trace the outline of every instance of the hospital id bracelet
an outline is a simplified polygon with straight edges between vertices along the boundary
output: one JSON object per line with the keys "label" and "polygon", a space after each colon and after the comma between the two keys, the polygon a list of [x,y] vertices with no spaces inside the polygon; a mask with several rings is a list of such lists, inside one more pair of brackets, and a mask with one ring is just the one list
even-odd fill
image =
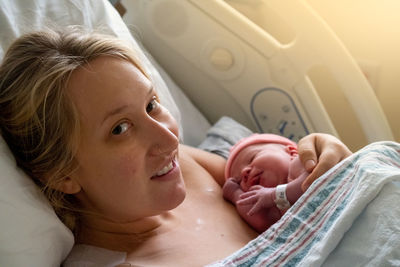
{"label": "hospital id bracelet", "polygon": [[286,194],[286,190],[287,184],[281,184],[276,187],[276,193],[275,203],[278,209],[282,210],[286,210],[290,208],[290,203],[287,199]]}

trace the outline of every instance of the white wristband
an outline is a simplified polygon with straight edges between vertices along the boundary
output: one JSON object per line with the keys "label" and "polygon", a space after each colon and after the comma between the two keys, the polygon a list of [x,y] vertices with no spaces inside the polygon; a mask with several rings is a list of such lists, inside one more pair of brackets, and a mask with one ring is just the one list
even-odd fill
{"label": "white wristband", "polygon": [[290,208],[290,203],[287,199],[286,194],[286,190],[287,184],[281,184],[276,187],[276,194],[275,203],[278,209],[282,210],[286,210]]}

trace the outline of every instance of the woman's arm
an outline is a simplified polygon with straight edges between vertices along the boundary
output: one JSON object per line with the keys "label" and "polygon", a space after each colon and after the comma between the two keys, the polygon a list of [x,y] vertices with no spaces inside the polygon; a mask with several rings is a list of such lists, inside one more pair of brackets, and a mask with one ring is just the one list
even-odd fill
{"label": "woman's arm", "polygon": [[220,186],[222,187],[225,182],[224,171],[226,160],[222,157],[216,154],[212,153],[196,148],[184,145],[180,145],[180,149],[181,149],[191,157],[199,164],[208,171]]}
{"label": "woman's arm", "polygon": [[353,153],[341,141],[332,135],[319,133],[315,133],[306,136],[298,142],[298,152],[301,160],[306,169],[310,174],[303,183],[302,186],[304,192],[312,183],[316,179],[332,167],[345,158],[351,155]]}

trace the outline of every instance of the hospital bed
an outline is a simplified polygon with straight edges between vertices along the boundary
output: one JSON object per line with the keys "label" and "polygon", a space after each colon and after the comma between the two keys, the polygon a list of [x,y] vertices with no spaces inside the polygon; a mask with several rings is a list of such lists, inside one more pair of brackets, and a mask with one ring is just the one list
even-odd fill
{"label": "hospital bed", "polygon": [[[338,136],[339,129],[332,122],[317,92],[320,92],[308,75],[310,70],[316,67],[324,68],[331,73],[333,79],[338,85],[337,90],[344,94],[353,109],[366,137],[367,143],[379,140],[394,140],[390,128],[372,89],[352,57],[330,29],[304,1],[278,0],[235,1],[169,0],[150,1],[139,0],[125,2],[130,11],[125,16],[125,21],[138,35],[146,47],[175,80],[211,123],[215,122],[223,115],[228,115],[255,131],[276,133],[297,141],[303,136],[311,132],[325,132]],[[257,24],[229,5],[237,2],[252,7],[252,11],[259,10],[254,16],[263,17],[275,15],[281,18],[277,23],[286,25],[291,34],[284,40],[278,40]]]}
{"label": "hospital bed", "polygon": [[[369,142],[394,139],[379,105],[369,85],[346,50],[331,32],[302,1],[268,0],[270,7],[279,13],[283,9],[298,33],[294,42],[283,45],[224,2],[217,0],[174,0],[130,1],[134,8],[130,9],[125,19],[131,32],[108,0],[36,0],[32,1],[16,0],[1,0],[0,5],[0,59],[13,40],[25,32],[53,25],[81,25],[115,35],[132,43],[140,52],[140,58],[151,77],[163,103],[177,120],[181,122],[184,143],[196,146],[206,137],[208,129],[223,115],[228,115],[254,131],[279,133],[296,141],[303,136],[314,131],[337,134],[335,127],[331,122],[312,84],[307,76],[307,70],[313,65],[324,64],[330,69],[344,93],[352,104]],[[73,234],[60,222],[43,196],[17,166],[2,138],[0,144],[0,212],[0,266],[59,266],[73,245]],[[321,37],[317,42],[312,41],[314,33]],[[352,225],[349,221],[342,229],[347,230]],[[340,240],[331,243],[331,251]],[[303,18],[301,24],[296,20],[299,16]],[[388,146],[398,150],[391,142]],[[335,69],[340,64],[342,72]],[[329,177],[320,182],[329,181]]]}

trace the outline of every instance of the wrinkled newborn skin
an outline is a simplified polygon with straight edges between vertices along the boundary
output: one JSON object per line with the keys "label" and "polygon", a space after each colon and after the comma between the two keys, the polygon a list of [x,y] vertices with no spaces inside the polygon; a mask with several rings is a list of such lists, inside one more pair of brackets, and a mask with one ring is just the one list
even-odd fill
{"label": "wrinkled newborn skin", "polygon": [[224,187],[224,197],[236,205],[239,214],[254,228],[259,232],[262,232],[269,228],[272,224],[279,220],[284,213],[274,205],[263,209],[252,215],[247,214],[252,207],[254,204],[244,205],[237,205],[236,203],[244,192],[255,190],[255,186],[259,185],[263,187],[274,188],[280,184],[286,184],[294,180],[299,178],[303,180],[307,177],[308,173],[303,166],[298,156],[296,147],[288,145],[284,145],[273,143],[257,143],[244,148],[239,153],[232,163],[231,172],[233,179],[228,180]]}

